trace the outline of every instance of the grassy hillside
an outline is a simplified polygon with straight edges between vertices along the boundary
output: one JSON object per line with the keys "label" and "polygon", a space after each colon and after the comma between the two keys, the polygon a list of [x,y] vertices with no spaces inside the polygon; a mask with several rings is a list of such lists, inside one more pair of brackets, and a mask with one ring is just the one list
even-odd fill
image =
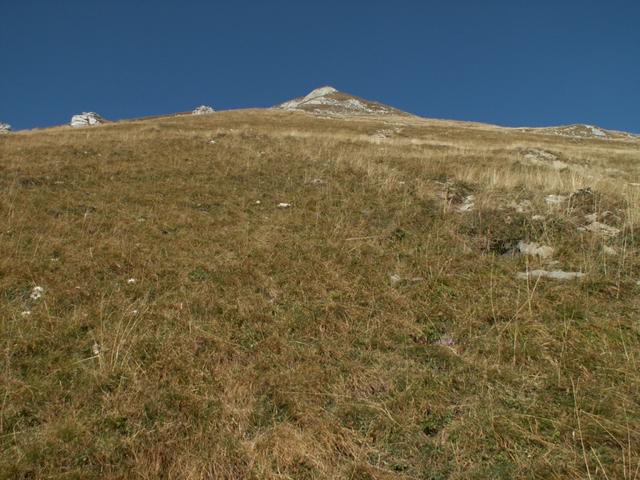
{"label": "grassy hillside", "polygon": [[[476,479],[546,478],[640,479],[640,231],[640,143],[636,140],[581,140],[486,126],[403,117],[324,119],[297,112],[251,110],[120,123],[79,130],[62,127],[0,137],[0,478],[71,478]],[[538,269],[582,272],[585,276],[575,281],[518,278],[517,274]],[[515,254],[520,239],[554,248],[549,259]],[[595,212],[597,221],[620,230],[609,237],[583,229]],[[550,194],[568,196],[556,205],[546,203]]]}

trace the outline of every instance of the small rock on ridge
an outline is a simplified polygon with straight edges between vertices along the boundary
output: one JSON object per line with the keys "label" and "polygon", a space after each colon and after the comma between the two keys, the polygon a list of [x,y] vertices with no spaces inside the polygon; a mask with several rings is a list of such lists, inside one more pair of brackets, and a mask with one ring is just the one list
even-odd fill
{"label": "small rock on ridge", "polygon": [[204,105],[201,105],[194,109],[192,112],[193,115],[204,115],[208,114],[215,113],[215,111],[212,107]]}
{"label": "small rock on ridge", "polygon": [[105,123],[105,119],[98,114],[94,112],[84,112],[73,116],[72,117],[70,124],[73,127],[84,127],[88,126],[99,125]]}

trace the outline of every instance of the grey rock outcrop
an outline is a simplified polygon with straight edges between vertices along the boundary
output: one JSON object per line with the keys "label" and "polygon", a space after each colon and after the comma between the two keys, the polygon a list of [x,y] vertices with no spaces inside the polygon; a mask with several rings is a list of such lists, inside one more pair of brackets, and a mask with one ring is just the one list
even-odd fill
{"label": "grey rock outcrop", "polygon": [[538,270],[531,270],[533,271],[521,272],[517,273],[517,278],[522,279],[537,280],[541,278],[546,278],[565,281],[566,280],[574,280],[579,279],[585,276],[585,274],[581,272],[569,272],[558,270],[554,271]]}
{"label": "grey rock outcrop", "polygon": [[194,115],[203,115],[215,113],[215,111],[212,107],[204,105],[203,105],[194,109],[192,113]]}
{"label": "grey rock outcrop", "polygon": [[85,112],[73,116],[70,123],[71,126],[76,128],[89,126],[98,125],[105,123],[105,119],[98,114],[94,112]]}
{"label": "grey rock outcrop", "polygon": [[521,254],[531,256],[538,257],[542,259],[546,259],[551,257],[555,251],[551,246],[541,245],[535,242],[528,243],[522,240],[518,242],[517,248]]}

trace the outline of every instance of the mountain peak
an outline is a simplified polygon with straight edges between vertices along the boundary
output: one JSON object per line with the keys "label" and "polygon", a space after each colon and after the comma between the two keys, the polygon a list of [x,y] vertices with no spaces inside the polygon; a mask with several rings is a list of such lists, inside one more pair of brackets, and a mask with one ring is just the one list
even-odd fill
{"label": "mountain peak", "polygon": [[323,86],[312,91],[304,97],[303,101],[308,101],[320,97],[324,97],[331,94],[338,93],[338,90],[333,87],[329,86]]}
{"label": "mountain peak", "polygon": [[313,90],[305,96],[288,101],[278,106],[278,108],[291,111],[306,111],[310,113],[324,115],[368,115],[401,114],[399,110],[387,106],[373,101],[367,100],[348,94],[339,91],[335,88],[331,86],[324,86]]}

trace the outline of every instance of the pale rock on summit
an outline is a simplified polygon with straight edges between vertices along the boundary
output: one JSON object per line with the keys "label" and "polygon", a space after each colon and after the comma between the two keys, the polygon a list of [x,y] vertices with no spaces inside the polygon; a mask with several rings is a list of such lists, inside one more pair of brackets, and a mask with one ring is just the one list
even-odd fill
{"label": "pale rock on summit", "polygon": [[215,111],[212,107],[204,105],[201,105],[193,110],[192,114],[195,115],[203,115],[215,113]]}
{"label": "pale rock on summit", "polygon": [[334,88],[329,86],[325,86],[314,90],[301,99],[295,99],[284,103],[280,105],[280,108],[287,110],[293,110],[299,107],[304,104],[308,104],[312,101],[318,99],[315,103],[322,103],[327,100],[323,97],[339,92]]}
{"label": "pale rock on summit", "polygon": [[71,126],[76,128],[103,124],[106,120],[100,116],[100,115],[94,112],[83,112],[82,114],[78,114],[73,116],[70,123]]}
{"label": "pale rock on summit", "polygon": [[325,86],[314,90],[305,96],[288,101],[278,106],[281,109],[291,111],[306,111],[314,114],[339,115],[368,115],[379,114],[400,113],[396,110],[379,103],[358,98],[341,92],[330,86]]}
{"label": "pale rock on summit", "polygon": [[11,125],[4,123],[0,123],[0,134],[6,134],[11,132]]}

